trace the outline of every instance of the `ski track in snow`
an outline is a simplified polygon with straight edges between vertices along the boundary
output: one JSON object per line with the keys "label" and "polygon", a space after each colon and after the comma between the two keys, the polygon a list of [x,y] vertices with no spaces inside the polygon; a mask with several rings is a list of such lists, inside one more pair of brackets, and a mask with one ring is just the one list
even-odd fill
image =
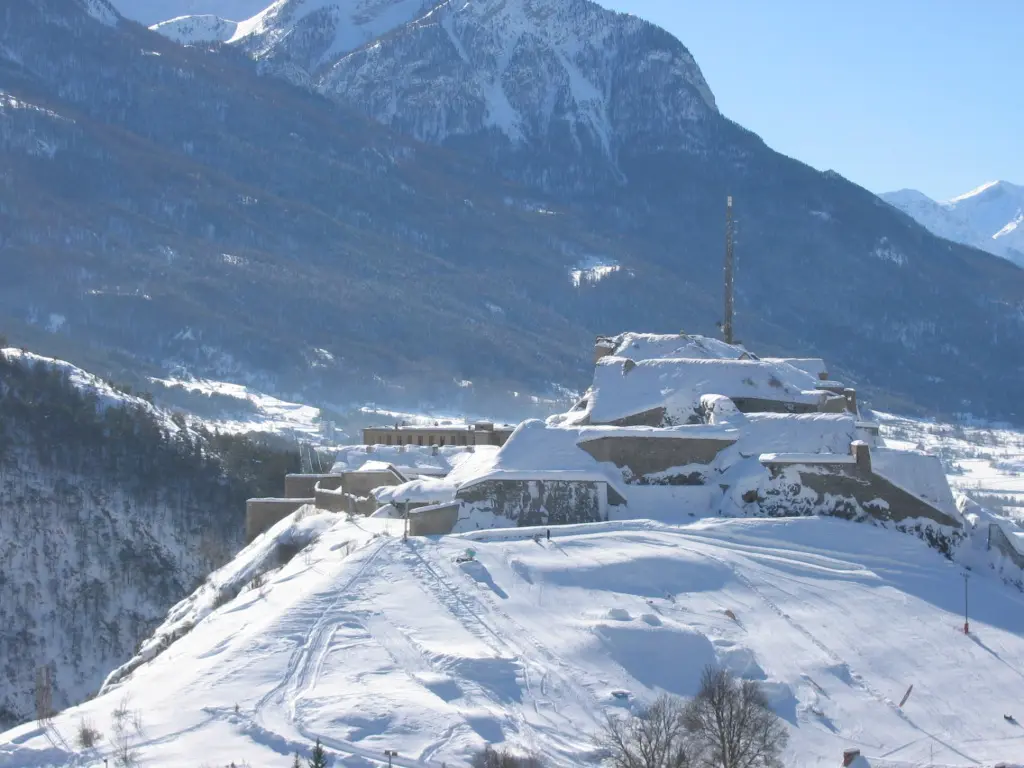
{"label": "ski track in snow", "polygon": [[[683,694],[708,658],[763,681],[772,704],[791,725],[792,746],[787,765],[832,766],[845,746],[860,746],[877,765],[922,765],[932,750],[939,765],[991,765],[1024,749],[1024,735],[1000,716],[1012,710],[1024,666],[1024,599],[994,578],[973,578],[979,614],[967,639],[957,631],[956,603],[946,597],[959,580],[958,570],[911,536],[853,523],[823,519],[707,520],[683,527],[638,521],[572,527],[535,542],[533,529],[480,532],[430,540],[372,535],[382,523],[339,519],[309,550],[267,580],[266,594],[243,593],[125,681],[120,688],[57,718],[58,733],[71,734],[81,714],[98,721],[125,692],[145,706],[147,734],[137,747],[155,765],[181,765],[200,748],[211,766],[234,760],[269,766],[319,739],[335,758],[384,764],[383,745],[400,751],[393,765],[422,768],[459,765],[486,739],[540,752],[557,768],[587,764],[594,756],[592,740],[606,712],[644,704],[663,689]],[[70,761],[72,750],[27,726],[0,738],[0,768],[33,768]],[[455,561],[469,543],[478,551],[469,563]],[[896,703],[912,681],[916,691],[902,710]],[[347,542],[364,542],[345,556]]]}

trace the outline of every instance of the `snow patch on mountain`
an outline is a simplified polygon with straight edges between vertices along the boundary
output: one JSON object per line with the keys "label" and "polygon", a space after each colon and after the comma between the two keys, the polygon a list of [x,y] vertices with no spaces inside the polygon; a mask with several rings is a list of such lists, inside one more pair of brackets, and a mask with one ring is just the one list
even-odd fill
{"label": "snow patch on mountain", "polygon": [[237,32],[238,22],[230,21],[211,15],[196,15],[176,18],[153,25],[149,28],[183,45],[191,45],[201,43],[228,42]]}
{"label": "snow patch on mountain", "polygon": [[241,21],[249,18],[263,10],[270,4],[272,0],[111,0],[111,2],[124,17],[138,22],[148,27],[179,18],[193,16],[211,15],[227,20]]}
{"label": "snow patch on mountain", "polygon": [[907,189],[882,194],[881,198],[909,215],[930,231],[939,236],[984,250],[1024,266],[1024,227],[1020,226],[1024,219],[1024,187],[1001,181],[992,181],[945,201],[935,201],[917,190]]}
{"label": "snow patch on mountain", "polygon": [[[658,115],[647,122],[687,123],[717,111],[713,96],[693,58],[677,39],[635,17],[609,11],[588,0],[478,0],[456,4],[445,3],[369,45],[340,58],[317,79],[320,91],[359,108],[380,121],[428,141],[441,143],[453,137],[497,130],[510,144],[558,142],[575,154],[593,149],[612,157],[630,119],[624,100],[640,99]],[[409,66],[412,61],[422,62],[413,76]],[[686,131],[676,134],[675,141],[684,141]]]}
{"label": "snow patch on mountain", "polygon": [[118,13],[108,0],[81,0],[86,12],[93,18],[109,26],[116,25],[118,20]]}
{"label": "snow patch on mountain", "polygon": [[231,42],[241,42],[258,58],[276,57],[292,61],[311,74],[320,67],[413,19],[430,8],[430,4],[424,0],[277,0],[260,12],[239,24]]}

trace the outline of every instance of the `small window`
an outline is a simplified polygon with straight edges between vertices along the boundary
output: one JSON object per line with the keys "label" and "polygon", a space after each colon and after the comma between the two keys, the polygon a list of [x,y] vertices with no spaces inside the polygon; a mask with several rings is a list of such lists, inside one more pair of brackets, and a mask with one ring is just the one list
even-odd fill
{"label": "small window", "polygon": [[439,439],[439,444],[440,446],[444,446],[445,444],[445,439],[442,435]]}
{"label": "small window", "polygon": [[392,443],[392,438],[389,434],[386,438],[386,443],[387,445],[391,445]]}
{"label": "small window", "polygon": [[421,435],[417,437],[418,445],[421,446],[423,445],[423,436]]}

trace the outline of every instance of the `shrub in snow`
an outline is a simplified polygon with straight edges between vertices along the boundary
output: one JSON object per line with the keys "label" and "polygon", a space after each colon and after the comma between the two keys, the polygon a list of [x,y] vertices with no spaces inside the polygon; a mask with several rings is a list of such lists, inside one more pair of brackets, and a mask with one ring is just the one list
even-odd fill
{"label": "shrub in snow", "polygon": [[79,722],[75,739],[77,746],[81,749],[85,750],[92,749],[99,741],[101,737],[100,733],[94,728],[91,722],[83,718]]}
{"label": "shrub in snow", "polygon": [[676,697],[663,695],[641,714],[627,717],[609,715],[603,731],[598,740],[599,747],[606,757],[605,763],[613,768],[687,768],[695,764],[691,760],[691,738],[684,724],[685,701]]}
{"label": "shrub in snow", "polygon": [[534,755],[518,756],[506,749],[496,750],[488,744],[484,749],[473,756],[470,765],[474,768],[544,768],[544,763],[540,758]]}

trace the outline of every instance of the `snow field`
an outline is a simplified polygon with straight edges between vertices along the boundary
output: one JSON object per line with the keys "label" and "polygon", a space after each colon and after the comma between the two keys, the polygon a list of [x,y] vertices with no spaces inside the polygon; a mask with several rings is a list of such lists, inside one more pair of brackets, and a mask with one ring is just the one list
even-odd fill
{"label": "snow field", "polygon": [[[1024,597],[983,572],[971,578],[972,635],[962,634],[963,581],[958,569],[914,537],[833,519],[704,520],[683,527],[634,520],[552,530],[552,540],[533,541],[533,529],[514,529],[408,541],[378,533],[396,521],[339,519],[332,525],[308,521],[320,534],[311,547],[197,623],[194,629],[98,698],[57,717],[55,726],[68,742],[82,716],[109,734],[110,713],[126,694],[146,725],[138,746],[144,761],[163,766],[240,764],[280,766],[319,737],[341,765],[379,765],[384,749],[397,749],[401,766],[458,766],[486,742],[539,751],[555,766],[588,765],[595,755],[592,739],[606,713],[647,703],[663,691],[692,696],[704,664],[716,663],[761,682],[792,735],[787,765],[835,766],[844,748],[858,745],[874,764],[927,765],[989,765],[1024,753],[1024,730],[1002,717],[1015,712],[1024,664]],[[0,736],[0,766],[102,765],[103,749],[71,759],[29,724]],[[254,561],[273,542],[274,530],[239,555]],[[476,551],[473,563],[455,562],[468,547]],[[248,579],[244,561],[227,567]],[[911,683],[914,690],[902,710],[897,705]]]}

